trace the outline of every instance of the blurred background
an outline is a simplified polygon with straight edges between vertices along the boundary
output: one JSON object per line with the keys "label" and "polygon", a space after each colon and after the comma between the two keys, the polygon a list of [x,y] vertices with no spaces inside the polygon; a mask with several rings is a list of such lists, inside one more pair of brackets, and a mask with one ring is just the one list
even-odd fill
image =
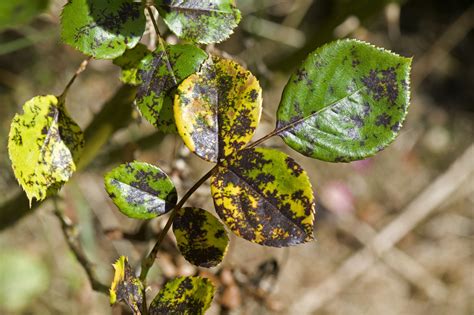
{"label": "blurred background", "polygon": [[[332,164],[309,159],[287,148],[279,138],[272,139],[265,144],[286,151],[308,171],[318,200],[315,242],[287,249],[266,248],[232,237],[229,251],[223,265],[209,270],[197,270],[181,257],[170,234],[150,275],[150,296],[154,295],[166,279],[198,272],[210,276],[219,287],[209,314],[454,314],[474,314],[474,148],[474,61],[474,9],[471,1],[412,0],[400,1],[336,0],[237,0],[244,17],[235,34],[224,43],[207,49],[221,52],[241,62],[258,77],[264,90],[264,113],[257,137],[273,129],[276,109],[284,86],[291,72],[309,52],[332,39],[348,37],[361,39],[414,59],[412,74],[412,100],[407,122],[394,144],[373,158],[348,164]],[[19,16],[0,8],[0,314],[128,314],[121,306],[110,308],[107,297],[91,290],[86,274],[66,245],[58,219],[52,214],[52,203],[47,201],[32,210],[27,210],[27,202],[13,175],[7,153],[7,137],[11,120],[23,103],[35,95],[60,93],[85,56],[60,42],[59,27],[60,11],[66,0],[36,1],[43,14]],[[72,88],[67,103],[72,116],[86,132],[86,140],[91,144],[88,159],[61,192],[61,205],[76,226],[86,254],[95,264],[101,282],[110,283],[113,272],[111,264],[121,255],[127,255],[135,267],[166,221],[164,217],[144,224],[126,218],[118,212],[105,193],[102,177],[105,172],[120,163],[137,159],[158,165],[170,174],[181,194],[212,166],[187,152],[178,136],[160,134],[137,115],[129,100],[130,91],[120,87],[119,69],[110,62],[93,60]],[[214,211],[208,185],[204,184],[188,203]],[[142,41],[151,48],[157,39],[148,31]],[[163,24],[159,26],[169,42],[176,41]]]}

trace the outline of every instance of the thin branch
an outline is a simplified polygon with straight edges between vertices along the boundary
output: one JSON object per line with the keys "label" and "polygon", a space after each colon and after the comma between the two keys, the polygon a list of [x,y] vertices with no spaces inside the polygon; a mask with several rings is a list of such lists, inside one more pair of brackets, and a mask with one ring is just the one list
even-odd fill
{"label": "thin branch", "polygon": [[65,88],[59,97],[60,101],[64,101],[65,98],[70,88],[78,76],[80,74],[86,69],[89,62],[92,58],[93,57],[89,57],[82,62],[72,77],[67,84]]}
{"label": "thin branch", "polygon": [[160,40],[161,40],[161,36],[159,30],[156,20],[155,20],[153,11],[150,6],[147,6],[146,8],[148,12],[154,28],[156,33]]}
{"label": "thin branch", "polygon": [[148,273],[154,262],[157,255],[159,249],[164,239],[172,225],[175,218],[178,210],[182,208],[182,207],[189,198],[213,173],[217,166],[216,165],[204,175],[190,188],[173,209],[170,213],[168,220],[165,226],[158,236],[157,240],[154,246],[146,258],[142,262],[141,271],[139,279],[145,284],[146,278]]}
{"label": "thin branch", "polygon": [[61,227],[67,243],[70,249],[74,254],[76,258],[86,272],[88,278],[90,283],[93,290],[104,294],[109,296],[109,291],[108,286],[100,282],[97,278],[94,268],[94,264],[88,259],[78,238],[77,228],[71,221],[63,212],[59,207],[57,201],[57,196],[53,198],[54,209],[54,213],[61,223]]}

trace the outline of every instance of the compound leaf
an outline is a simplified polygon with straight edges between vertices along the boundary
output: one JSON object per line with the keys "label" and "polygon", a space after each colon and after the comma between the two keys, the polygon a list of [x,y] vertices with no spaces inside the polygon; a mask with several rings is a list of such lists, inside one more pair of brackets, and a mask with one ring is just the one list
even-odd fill
{"label": "compound leaf", "polygon": [[313,226],[315,207],[314,197],[310,181],[305,171],[291,158],[280,151],[264,148],[249,148],[240,151],[234,155],[232,159],[221,162],[211,179],[211,189],[217,213],[232,231],[237,235],[255,243],[268,246],[283,247],[304,243],[313,239]]}
{"label": "compound leaf", "polygon": [[326,45],[318,49],[305,60],[302,65],[291,77],[284,91],[277,115],[277,130],[282,138],[290,147],[307,156],[331,162],[345,162],[362,159],[373,155],[391,143],[399,132],[406,115],[409,103],[409,79],[411,59],[402,57],[385,50],[357,40],[341,40]]}
{"label": "compound leaf", "polygon": [[115,270],[114,278],[110,290],[110,304],[112,305],[119,301],[125,302],[135,314],[141,314],[143,309],[143,297],[144,291],[143,286],[139,279],[135,277],[126,257],[122,255],[113,266]]}
{"label": "compound leaf", "polygon": [[189,149],[205,160],[215,162],[243,148],[251,139],[259,122],[262,108],[262,102],[261,89],[257,79],[252,74],[237,63],[231,60],[211,57],[203,65],[199,73],[191,75],[178,86],[177,92],[174,103],[174,111],[178,132]]}
{"label": "compound leaf", "polygon": [[154,0],[161,16],[171,31],[176,34],[179,38],[191,41],[192,42],[204,44],[218,43],[226,39],[233,33],[233,29],[237,26],[241,18],[240,10],[236,9],[233,0],[214,0],[204,1],[182,0]]}
{"label": "compound leaf", "polygon": [[169,211],[176,205],[177,195],[175,187],[169,177],[159,168],[150,164],[141,162],[134,162],[121,165],[108,173],[104,177],[106,190],[113,201],[122,213],[132,218],[141,219],[150,219],[163,214]]}
{"label": "compound leaf", "polygon": [[13,119],[9,135],[9,154],[15,176],[26,193],[31,205],[33,198],[40,201],[46,198],[48,192],[58,188],[71,177],[76,168],[76,162],[84,145],[83,133],[80,128],[69,116],[63,103],[60,102],[56,96],[48,95],[35,97],[23,104],[23,114],[17,114]]}
{"label": "compound leaf", "polygon": [[61,18],[61,34],[63,41],[87,55],[92,56],[98,59],[113,59],[123,54],[127,48],[132,48],[137,45],[145,29],[145,17],[142,5],[132,0],[70,0],[64,7]]}
{"label": "compound leaf", "polygon": [[124,54],[115,59],[114,59],[113,63],[121,68],[121,72],[120,79],[123,83],[131,85],[140,85],[141,81],[138,74],[138,69],[145,56],[147,56],[150,52],[146,46],[140,43],[138,43],[135,47],[131,49],[127,49]]}
{"label": "compound leaf", "polygon": [[23,24],[27,23],[33,18],[47,8],[49,0],[16,0],[14,1],[0,1],[0,30],[9,27],[14,27]]}
{"label": "compound leaf", "polygon": [[211,214],[203,209],[188,207],[179,209],[173,223],[173,231],[176,238],[178,247],[180,251],[187,260],[195,265],[203,267],[212,267],[218,265],[222,260],[226,252],[229,240],[226,232],[221,222]]}
{"label": "compound leaf", "polygon": [[215,290],[214,286],[209,279],[197,277],[179,277],[168,282],[151,303],[149,313],[151,315],[173,314],[188,315],[202,315],[209,308],[213,298]]}
{"label": "compound leaf", "polygon": [[141,61],[138,68],[138,74],[139,86],[137,92],[136,103],[142,115],[153,125],[163,131],[176,131],[174,120],[172,113],[172,100],[176,86],[182,82],[188,76],[198,71],[201,65],[206,60],[207,55],[204,51],[197,47],[192,45],[165,45],[160,39],[160,43],[155,51],[144,57]]}

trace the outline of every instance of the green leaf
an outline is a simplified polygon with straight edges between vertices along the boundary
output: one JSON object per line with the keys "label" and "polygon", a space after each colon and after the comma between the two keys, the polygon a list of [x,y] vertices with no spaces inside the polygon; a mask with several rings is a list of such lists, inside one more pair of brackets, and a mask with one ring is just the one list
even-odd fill
{"label": "green leaf", "polygon": [[259,122],[262,108],[262,92],[258,81],[252,74],[237,63],[231,60],[212,57],[202,65],[200,72],[190,76],[179,85],[174,103],[174,111],[178,132],[189,149],[205,160],[215,162],[236,152],[245,146],[251,139]]}
{"label": "green leaf", "polygon": [[2,314],[22,314],[30,312],[32,308],[28,309],[28,304],[32,305],[35,298],[39,296],[43,293],[48,290],[50,277],[47,267],[43,261],[32,255],[34,251],[26,250],[25,251],[13,250],[6,248],[4,243],[0,252],[0,310],[3,310]]}
{"label": "green leaf", "polygon": [[142,61],[150,52],[146,46],[140,43],[131,49],[127,49],[123,55],[115,59],[114,59],[113,63],[121,68],[121,72],[120,79],[123,83],[133,85],[140,85],[141,81],[138,74],[138,69]]}
{"label": "green leaf", "polygon": [[127,48],[132,48],[137,45],[145,29],[145,17],[142,5],[131,0],[70,0],[64,7],[61,18],[61,34],[63,41],[87,55],[92,56],[98,59],[113,59],[123,54]]}
{"label": "green leaf", "polygon": [[143,309],[143,299],[144,289],[142,284],[138,278],[134,276],[133,272],[128,262],[127,257],[121,256],[113,266],[115,270],[114,278],[110,290],[110,304],[112,305],[119,301],[125,302],[135,314],[141,314]]}
{"label": "green leaf", "polygon": [[262,148],[250,148],[239,151],[230,161],[226,160],[219,164],[217,171],[211,178],[211,189],[217,213],[220,217],[235,234],[257,244],[279,247],[296,245],[313,239],[313,226],[315,207],[314,197],[310,181],[306,173],[292,158],[277,150]]}
{"label": "green leaf", "polygon": [[105,188],[111,198],[121,212],[129,217],[139,219],[150,219],[163,214],[169,211],[176,205],[177,197],[176,189],[168,176],[159,168],[150,164],[141,162],[133,162],[121,165],[105,175]]}
{"label": "green leaf", "polygon": [[64,105],[53,95],[34,97],[23,105],[24,114],[17,114],[13,119],[9,135],[9,154],[15,176],[26,193],[31,205],[33,198],[40,201],[46,198],[48,190],[58,188],[71,177],[76,168],[76,163],[84,144],[83,133],[78,125],[69,117]]}
{"label": "green leaf", "polygon": [[149,313],[151,315],[173,314],[188,315],[199,315],[204,314],[206,310],[210,307],[215,290],[215,288],[211,281],[205,278],[197,277],[178,277],[173,280],[168,282],[151,303]]}
{"label": "green leaf", "polygon": [[176,238],[179,250],[188,261],[195,265],[203,267],[212,267],[218,265],[222,260],[226,252],[229,240],[226,231],[220,221],[208,212],[202,209],[188,207],[179,209],[173,223],[173,231]]}
{"label": "green leaf", "polygon": [[233,29],[237,26],[241,18],[240,10],[236,9],[233,0],[213,0],[205,1],[183,0],[155,0],[159,13],[171,31],[176,34],[179,38],[191,41],[192,42],[204,44],[218,43],[226,39],[233,33]]}
{"label": "green leaf", "polygon": [[357,40],[341,40],[326,45],[318,49],[305,60],[302,65],[291,77],[284,91],[277,115],[277,130],[282,138],[290,147],[307,156],[331,162],[345,162],[362,159],[373,155],[384,148],[393,141],[400,129],[405,118],[409,104],[409,79],[411,59],[402,57],[385,50]]}
{"label": "green leaf", "polygon": [[37,15],[46,9],[48,5],[49,0],[18,0],[12,1],[4,0],[0,2],[0,30],[6,28],[11,27],[15,27],[27,23]]}
{"label": "green leaf", "polygon": [[139,64],[138,73],[140,84],[137,91],[136,103],[143,116],[153,125],[163,131],[176,131],[174,120],[172,113],[172,100],[176,87],[188,76],[198,71],[201,65],[207,58],[207,54],[198,47],[190,45],[165,45],[160,39],[160,43],[155,51],[147,55]]}

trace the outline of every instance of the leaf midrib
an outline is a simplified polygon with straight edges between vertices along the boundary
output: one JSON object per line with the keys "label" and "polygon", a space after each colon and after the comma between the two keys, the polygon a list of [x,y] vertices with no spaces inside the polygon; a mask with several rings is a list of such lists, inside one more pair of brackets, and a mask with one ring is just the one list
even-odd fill
{"label": "leaf midrib", "polygon": [[303,232],[303,234],[307,234],[307,233],[304,228],[301,227],[295,223],[294,222],[292,218],[290,218],[283,213],[278,207],[269,201],[268,200],[261,192],[250,183],[238,172],[231,166],[227,166],[221,166],[228,170],[250,187],[252,191],[253,191],[274,208],[277,212],[281,214],[281,216],[291,223],[291,225],[296,226],[299,230]]}
{"label": "leaf midrib", "polygon": [[365,88],[358,88],[358,89],[350,94],[347,95],[339,99],[334,102],[329,104],[317,111],[288,124],[283,126],[282,128],[278,128],[272,133],[275,134],[279,134],[313,117],[325,111],[338,105],[344,100],[348,98],[353,96],[363,90]]}

